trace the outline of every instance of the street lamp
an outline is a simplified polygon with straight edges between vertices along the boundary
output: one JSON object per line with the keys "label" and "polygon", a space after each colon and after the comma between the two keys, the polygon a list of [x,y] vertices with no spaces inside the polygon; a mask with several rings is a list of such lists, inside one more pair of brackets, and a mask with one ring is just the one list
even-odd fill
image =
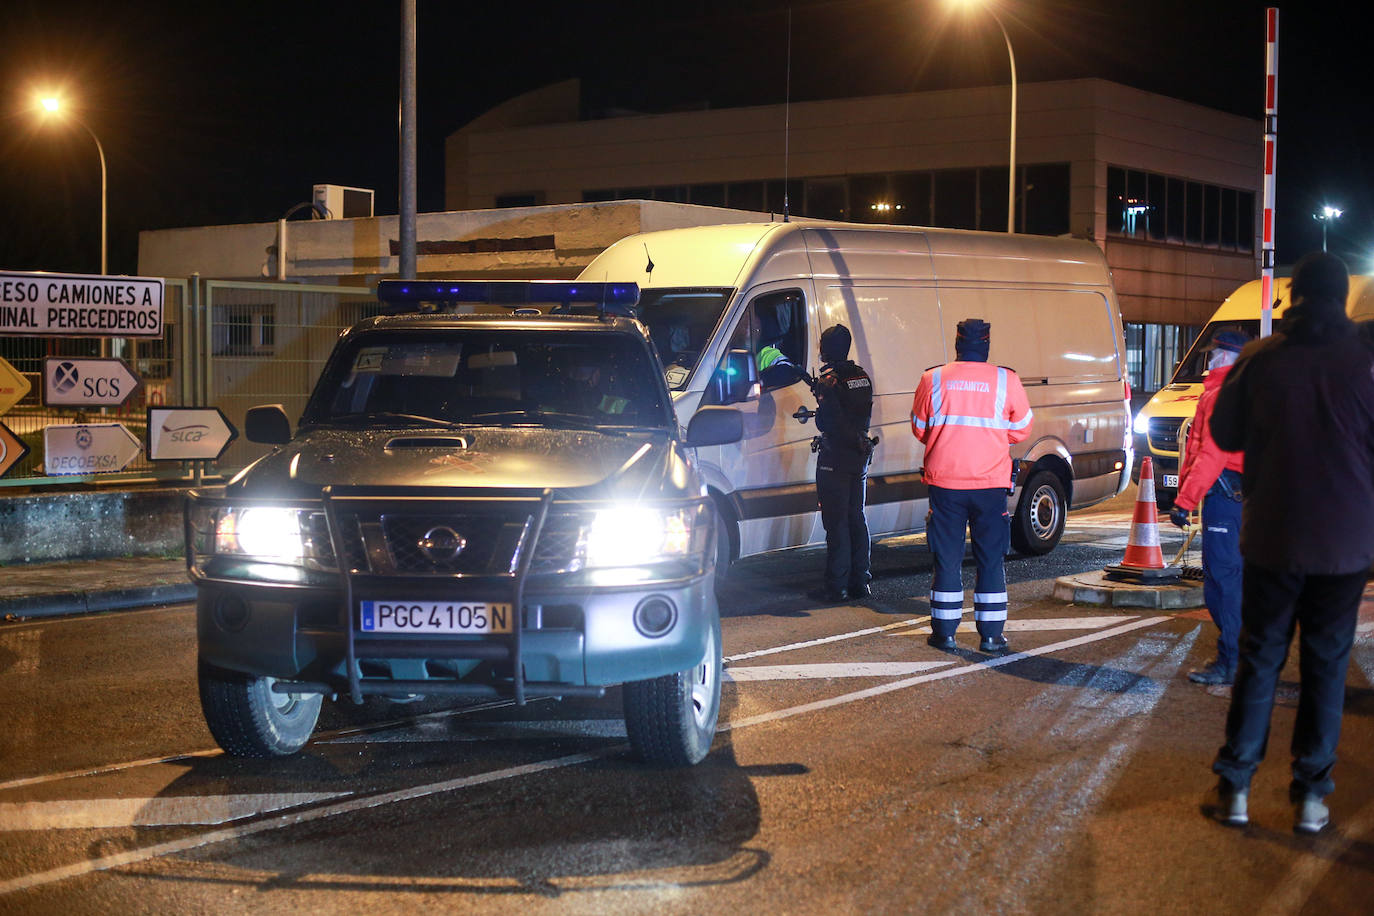
{"label": "street lamp", "polygon": [[1313,218],[1319,221],[1322,226],[1322,248],[1323,252],[1327,252],[1327,227],[1330,222],[1341,217],[1343,210],[1327,205],[1322,207],[1321,212],[1313,214]]}
{"label": "street lamp", "polygon": [[61,100],[55,96],[49,96],[39,99],[39,105],[46,115],[64,116],[68,117],[83,128],[94,140],[99,157],[101,172],[101,242],[100,271],[103,276],[108,273],[107,266],[107,172],[105,155],[98,136],[85,122],[73,114],[63,112]]}
{"label": "street lamp", "polygon": [[[1010,67],[1011,92],[1009,170],[1008,189],[1008,214],[1007,233],[1013,233],[1015,226],[1016,150],[1017,82],[1015,59],[1012,45],[1002,21],[992,6],[984,4],[983,8],[990,14],[1001,30],[1007,49]],[[954,4],[967,8],[978,5],[984,0],[950,0]]]}

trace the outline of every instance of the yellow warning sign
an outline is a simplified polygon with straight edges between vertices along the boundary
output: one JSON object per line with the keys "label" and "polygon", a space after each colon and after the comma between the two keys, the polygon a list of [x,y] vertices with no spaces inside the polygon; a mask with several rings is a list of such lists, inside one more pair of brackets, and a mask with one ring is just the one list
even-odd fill
{"label": "yellow warning sign", "polygon": [[0,357],[0,414],[4,414],[16,404],[29,392],[31,385],[27,378],[2,357]]}
{"label": "yellow warning sign", "polygon": [[28,454],[29,449],[4,423],[0,423],[0,477],[4,475]]}

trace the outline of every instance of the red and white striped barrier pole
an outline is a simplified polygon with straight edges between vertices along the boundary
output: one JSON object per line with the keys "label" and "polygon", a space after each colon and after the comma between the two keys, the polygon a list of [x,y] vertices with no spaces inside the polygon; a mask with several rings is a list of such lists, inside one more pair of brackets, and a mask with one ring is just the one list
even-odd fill
{"label": "red and white striped barrier pole", "polygon": [[1277,124],[1278,9],[1272,7],[1266,9],[1266,72],[1264,132],[1264,174],[1261,261],[1262,282],[1261,289],[1261,337],[1268,337],[1272,330],[1274,255],[1274,215]]}

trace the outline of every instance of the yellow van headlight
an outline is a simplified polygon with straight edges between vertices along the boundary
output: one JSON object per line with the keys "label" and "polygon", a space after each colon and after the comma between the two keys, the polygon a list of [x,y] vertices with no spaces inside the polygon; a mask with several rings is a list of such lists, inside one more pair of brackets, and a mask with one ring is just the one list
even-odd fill
{"label": "yellow van headlight", "polygon": [[1132,425],[1133,432],[1139,435],[1147,435],[1150,417],[1143,413],[1139,413],[1135,418]]}

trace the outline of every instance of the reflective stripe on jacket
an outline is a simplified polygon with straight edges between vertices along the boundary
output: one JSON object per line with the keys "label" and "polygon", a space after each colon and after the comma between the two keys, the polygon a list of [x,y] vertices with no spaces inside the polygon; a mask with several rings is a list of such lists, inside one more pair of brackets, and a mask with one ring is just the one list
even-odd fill
{"label": "reflective stripe on jacket", "polygon": [[1230,452],[1222,450],[1211,435],[1210,426],[1211,415],[1221,386],[1232,367],[1228,365],[1211,370],[1204,378],[1203,389],[1186,441],[1184,464],[1180,469],[1179,484],[1175,505],[1188,511],[1196,509],[1200,501],[1220,476],[1223,470],[1243,472],[1243,452]]}
{"label": "reflective stripe on jacket", "polygon": [[953,489],[979,489],[1009,486],[1011,467],[1008,445],[1028,438],[1033,417],[1023,385],[1014,370],[975,361],[957,361],[925,371],[915,393],[911,418],[913,434],[926,446],[924,476],[926,484]]}

